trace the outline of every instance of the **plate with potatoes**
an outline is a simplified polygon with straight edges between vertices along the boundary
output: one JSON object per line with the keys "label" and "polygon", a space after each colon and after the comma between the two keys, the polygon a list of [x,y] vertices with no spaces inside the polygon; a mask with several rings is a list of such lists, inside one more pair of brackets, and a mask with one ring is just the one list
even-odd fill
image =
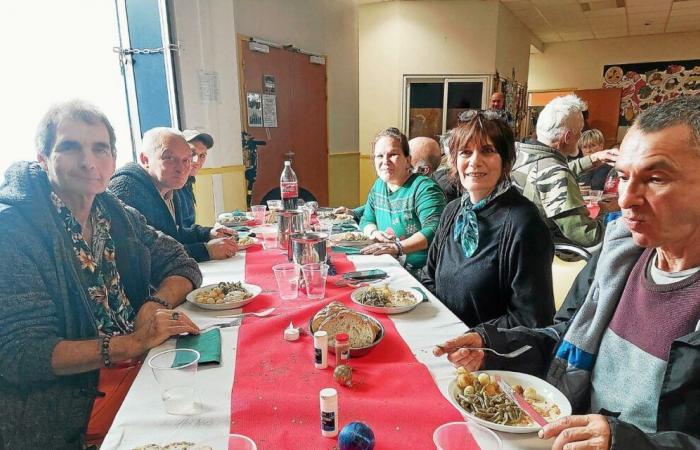
{"label": "plate with potatoes", "polygon": [[187,301],[203,309],[216,310],[225,310],[239,308],[251,302],[262,292],[262,288],[259,286],[238,281],[239,282],[223,282],[216,284],[208,285],[191,291],[186,297]]}

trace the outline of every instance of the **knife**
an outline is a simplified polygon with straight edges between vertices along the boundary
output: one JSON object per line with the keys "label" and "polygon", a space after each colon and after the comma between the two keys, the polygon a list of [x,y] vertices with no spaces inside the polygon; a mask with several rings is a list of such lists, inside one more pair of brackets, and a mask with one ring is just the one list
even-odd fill
{"label": "knife", "polygon": [[501,390],[513,401],[531,418],[538,424],[543,427],[548,424],[548,421],[537,412],[532,405],[525,400],[523,396],[518,393],[506,382],[499,376],[495,375],[494,377]]}

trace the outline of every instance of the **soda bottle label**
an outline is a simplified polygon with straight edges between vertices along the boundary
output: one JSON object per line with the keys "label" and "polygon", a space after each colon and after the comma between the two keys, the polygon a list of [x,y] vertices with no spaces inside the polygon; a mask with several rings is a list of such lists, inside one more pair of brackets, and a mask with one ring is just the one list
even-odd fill
{"label": "soda bottle label", "polygon": [[282,199],[297,198],[298,196],[298,182],[280,182],[280,186],[281,194]]}

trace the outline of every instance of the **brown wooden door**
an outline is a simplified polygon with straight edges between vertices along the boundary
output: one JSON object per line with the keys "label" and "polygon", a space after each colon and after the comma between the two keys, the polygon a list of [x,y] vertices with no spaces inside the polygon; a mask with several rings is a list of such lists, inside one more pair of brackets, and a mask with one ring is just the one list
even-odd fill
{"label": "brown wooden door", "polygon": [[621,89],[617,88],[605,88],[601,89],[597,89],[575,90],[574,93],[588,103],[588,124],[590,128],[599,129],[603,134],[605,138],[605,145],[607,149],[615,144],[617,140],[619,115],[621,93]]}
{"label": "brown wooden door", "polygon": [[247,39],[241,39],[240,46],[242,98],[249,92],[263,93],[263,75],[275,76],[276,90],[277,128],[248,127],[246,103],[242,101],[243,115],[243,128],[259,140],[267,141],[267,145],[258,147],[257,158],[257,175],[252,194],[252,203],[257,204],[270,191],[279,187],[279,179],[285,159],[291,159],[293,168],[299,180],[299,187],[307,190],[315,196],[321,205],[328,205],[328,155],[326,81],[325,65],[311,63],[308,55],[271,47],[269,53],[254,52],[249,49]]}

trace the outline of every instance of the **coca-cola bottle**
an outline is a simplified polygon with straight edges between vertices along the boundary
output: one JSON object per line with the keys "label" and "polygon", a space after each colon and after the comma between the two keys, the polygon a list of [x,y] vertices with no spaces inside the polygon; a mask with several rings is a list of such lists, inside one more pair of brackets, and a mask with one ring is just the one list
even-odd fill
{"label": "coca-cola bottle", "polygon": [[296,175],[291,166],[291,161],[284,161],[284,168],[281,174],[280,181],[280,191],[284,210],[292,210],[297,208],[298,200],[298,180]]}

